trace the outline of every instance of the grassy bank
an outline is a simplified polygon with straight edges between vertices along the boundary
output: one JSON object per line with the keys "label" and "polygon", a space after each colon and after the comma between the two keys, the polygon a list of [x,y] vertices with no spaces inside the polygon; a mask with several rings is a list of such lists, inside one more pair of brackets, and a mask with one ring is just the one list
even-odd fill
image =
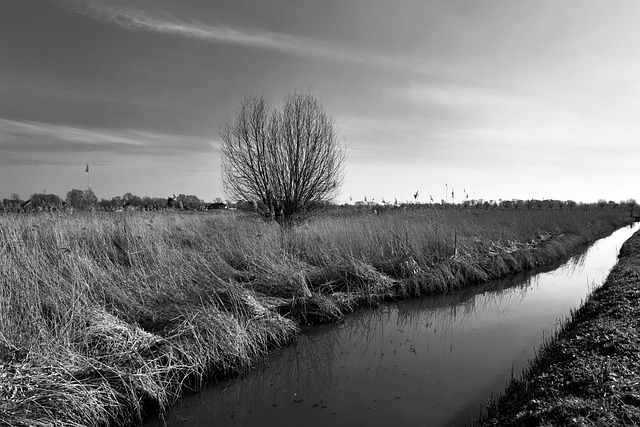
{"label": "grassy bank", "polygon": [[572,314],[570,319],[553,339],[545,344],[522,378],[512,381],[503,396],[489,406],[488,417],[482,421],[481,425],[622,425],[626,426],[640,425],[640,337],[637,330],[640,318],[640,232],[636,232],[621,248],[619,261],[610,273],[604,285],[596,290],[579,309]]}
{"label": "grassy bank", "polygon": [[204,379],[241,372],[276,346],[282,345],[297,335],[299,325],[312,321],[333,321],[359,306],[376,304],[385,299],[423,295],[482,282],[553,261],[629,222],[628,211],[478,211],[425,209],[416,211],[393,211],[380,215],[362,214],[343,217],[320,217],[285,234],[278,226],[239,213],[219,212],[214,214],[138,213],[66,215],[8,215],[0,217],[0,422],[12,425],[108,425],[135,424],[172,403],[186,387],[198,388]]}

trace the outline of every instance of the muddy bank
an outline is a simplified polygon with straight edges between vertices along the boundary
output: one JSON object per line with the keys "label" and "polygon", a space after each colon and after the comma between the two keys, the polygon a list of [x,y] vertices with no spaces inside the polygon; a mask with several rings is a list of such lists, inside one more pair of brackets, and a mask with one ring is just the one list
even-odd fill
{"label": "muddy bank", "polygon": [[640,336],[637,329],[640,321],[640,232],[636,232],[622,247],[617,265],[613,268],[603,286],[597,289],[578,310],[574,312],[555,337],[544,345],[521,379],[514,380],[498,400],[490,404],[487,417],[478,424],[485,426],[505,425],[640,425]]}

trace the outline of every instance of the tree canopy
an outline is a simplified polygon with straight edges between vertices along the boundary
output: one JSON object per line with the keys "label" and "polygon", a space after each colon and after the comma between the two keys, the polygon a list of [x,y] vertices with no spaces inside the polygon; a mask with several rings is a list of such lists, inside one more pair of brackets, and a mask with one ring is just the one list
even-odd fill
{"label": "tree canopy", "polygon": [[245,98],[234,116],[227,120],[221,129],[223,170],[222,180],[228,198],[260,202],[266,206],[267,214],[282,224],[289,224],[299,214],[313,209],[334,198],[342,183],[346,146],[339,141],[335,127],[319,100],[313,95],[294,92],[286,97],[282,109],[276,109],[262,96],[250,96]]}

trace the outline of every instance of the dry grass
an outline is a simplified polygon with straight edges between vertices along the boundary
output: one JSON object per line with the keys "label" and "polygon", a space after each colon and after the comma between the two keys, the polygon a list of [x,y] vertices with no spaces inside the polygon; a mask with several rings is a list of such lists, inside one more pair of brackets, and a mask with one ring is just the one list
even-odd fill
{"label": "dry grass", "polygon": [[4,215],[0,217],[0,423],[15,425],[111,425],[134,424],[173,403],[186,387],[198,388],[204,379],[241,372],[276,346],[282,346],[296,335],[300,322],[336,320],[357,306],[376,304],[386,299],[422,295],[480,282],[555,260],[584,244],[629,222],[623,212],[481,212],[425,210],[337,218],[320,217],[287,233],[277,226],[232,211],[201,215],[161,214]]}

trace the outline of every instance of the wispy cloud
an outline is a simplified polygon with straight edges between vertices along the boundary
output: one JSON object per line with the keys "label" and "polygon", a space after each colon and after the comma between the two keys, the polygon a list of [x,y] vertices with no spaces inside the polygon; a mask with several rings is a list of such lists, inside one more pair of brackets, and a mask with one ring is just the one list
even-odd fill
{"label": "wispy cloud", "polygon": [[52,145],[62,141],[75,145],[100,146],[107,144],[113,147],[132,146],[143,146],[144,144],[133,135],[124,133],[114,133],[68,126],[29,121],[21,121],[4,119],[0,119],[0,145],[4,148],[13,148],[24,147],[28,145],[35,146]]}
{"label": "wispy cloud", "polygon": [[411,57],[387,56],[373,53],[319,40],[305,38],[290,34],[268,31],[258,31],[247,28],[234,27],[218,23],[204,23],[192,18],[174,16],[150,7],[134,7],[131,2],[122,3],[114,2],[105,5],[101,0],[66,0],[75,10],[98,20],[112,23],[128,29],[161,33],[196,39],[208,42],[233,44],[255,48],[272,50],[295,55],[348,62],[360,63],[364,65],[407,70],[415,73],[417,71],[438,73],[444,71],[442,66],[419,58]]}
{"label": "wispy cloud", "polygon": [[20,159],[22,154],[32,154],[37,152],[45,156],[47,152],[62,157],[66,153],[111,152],[119,154],[142,155],[148,156],[174,154],[184,152],[196,152],[209,153],[218,149],[216,144],[207,139],[191,136],[163,134],[142,130],[122,129],[114,130],[87,128],[30,121],[22,121],[0,118],[0,149],[10,157],[12,162]]}
{"label": "wispy cloud", "polygon": [[302,52],[310,48],[311,42],[290,35],[275,33],[262,33],[236,29],[222,25],[205,25],[192,20],[163,15],[156,10],[136,8],[130,3],[119,4],[113,3],[106,4],[102,1],[90,0],[85,1],[71,0],[68,2],[73,5],[75,10],[88,15],[95,19],[108,22],[133,30],[154,32],[178,35],[184,37],[219,42],[267,48],[285,51]]}
{"label": "wispy cloud", "polygon": [[640,134],[640,125],[633,123],[614,123],[608,114],[601,112],[599,107],[578,109],[573,102],[567,101],[563,104],[558,102],[551,102],[535,95],[489,89],[472,85],[439,85],[426,84],[394,90],[396,94],[419,105],[444,109],[452,113],[448,123],[442,123],[436,135],[444,141],[461,140],[471,142],[485,142],[489,141],[516,146],[528,146],[534,149],[546,146],[563,146],[595,150],[599,148],[604,140],[608,140],[608,146],[620,149],[630,149],[636,146],[637,135]]}

